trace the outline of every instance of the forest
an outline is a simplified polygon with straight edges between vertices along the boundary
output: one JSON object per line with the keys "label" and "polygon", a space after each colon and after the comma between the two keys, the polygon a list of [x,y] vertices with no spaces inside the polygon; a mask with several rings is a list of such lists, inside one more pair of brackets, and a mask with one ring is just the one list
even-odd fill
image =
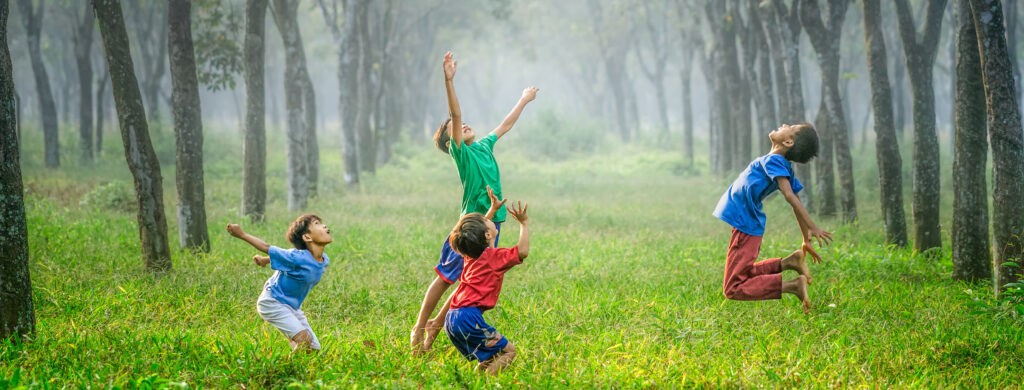
{"label": "forest", "polygon": [[1021,117],[1022,8],[1008,0],[0,0],[0,388],[435,388],[440,387],[637,388],[1013,388],[1021,386],[1024,337],[1024,141]]}

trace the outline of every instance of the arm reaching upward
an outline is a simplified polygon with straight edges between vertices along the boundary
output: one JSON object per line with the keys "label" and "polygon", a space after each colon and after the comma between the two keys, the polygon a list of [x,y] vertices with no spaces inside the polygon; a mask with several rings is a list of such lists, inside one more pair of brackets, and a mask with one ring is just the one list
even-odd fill
{"label": "arm reaching upward", "polygon": [[501,200],[499,201],[497,197],[494,193],[490,186],[487,186],[486,189],[491,202],[491,205],[488,211],[485,215],[485,219],[489,220],[493,218],[497,211],[505,204],[506,200]]}
{"label": "arm reaching upward", "polygon": [[529,255],[529,235],[527,211],[528,204],[517,203],[508,207],[507,212],[521,224],[519,240],[517,244],[519,257],[520,261],[524,259]]}
{"label": "arm reaching upward", "polygon": [[227,224],[226,228],[229,234],[237,238],[244,240],[258,250],[264,253],[268,253],[270,246],[266,242],[261,239],[245,233],[239,225],[235,224]]}
{"label": "arm reaching upward", "polygon": [[780,189],[787,201],[792,207],[803,237],[802,249],[805,253],[810,254],[814,262],[820,263],[822,260],[821,256],[814,250],[812,243],[812,238],[818,241],[819,246],[827,245],[831,243],[832,239],[831,233],[820,229],[816,226],[797,196],[792,190],[789,178],[780,176],[776,178]]}
{"label": "arm reaching upward", "polygon": [[451,120],[450,123],[450,136],[453,147],[460,147],[463,140],[462,128],[461,111],[454,89],[453,80],[455,74],[457,62],[452,59],[452,54],[449,50],[445,55],[443,63],[443,67],[445,78],[445,85],[446,89],[448,106]]}
{"label": "arm reaching upward", "polygon": [[499,126],[492,131],[500,138],[512,128],[522,112],[526,105],[528,103],[534,100],[539,89],[535,87],[528,87],[523,92],[522,96],[509,114],[505,118]]}

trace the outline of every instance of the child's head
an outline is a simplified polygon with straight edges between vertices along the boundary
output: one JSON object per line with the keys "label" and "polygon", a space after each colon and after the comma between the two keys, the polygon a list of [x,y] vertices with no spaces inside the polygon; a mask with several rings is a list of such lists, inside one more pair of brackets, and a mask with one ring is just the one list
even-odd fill
{"label": "child's head", "polygon": [[[434,136],[435,145],[444,153],[449,153],[449,147],[451,136],[451,118],[447,118],[441,125],[436,132]],[[469,126],[463,122],[462,127],[463,142],[467,145],[472,144],[475,139],[475,134],[470,126]]]}
{"label": "child's head", "polygon": [[324,247],[332,241],[329,228],[323,224],[321,218],[314,214],[304,214],[296,219],[290,226],[286,234],[286,238],[291,242],[296,249],[308,249],[310,244],[316,244]]}
{"label": "child's head", "polygon": [[477,213],[469,213],[461,218],[449,238],[450,244],[455,251],[465,256],[472,258],[477,258],[489,247],[497,233],[497,229],[493,222],[485,218],[483,214]]}
{"label": "child's head", "polygon": [[803,123],[795,125],[783,125],[769,134],[769,138],[774,146],[780,146],[785,148],[784,157],[788,160],[799,163],[806,163],[816,156],[818,152],[818,137],[815,129],[810,123]]}

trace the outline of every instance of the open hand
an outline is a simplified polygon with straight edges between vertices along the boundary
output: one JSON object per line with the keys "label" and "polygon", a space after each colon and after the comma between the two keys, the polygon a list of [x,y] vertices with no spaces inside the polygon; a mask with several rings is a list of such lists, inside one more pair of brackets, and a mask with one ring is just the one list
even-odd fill
{"label": "open hand", "polygon": [[456,70],[457,61],[452,60],[453,55],[450,51],[445,54],[443,63],[443,67],[444,73],[446,80],[453,80]]}
{"label": "open hand", "polygon": [[268,256],[254,255],[253,260],[255,264],[261,267],[265,267],[270,262],[270,258]]}
{"label": "open hand", "polygon": [[490,186],[487,186],[486,188],[488,196],[490,200],[491,204],[490,208],[493,210],[497,210],[501,207],[506,203],[507,199],[499,200],[495,194]]}
{"label": "open hand", "polygon": [[832,241],[832,236],[830,232],[824,231],[816,227],[811,227],[813,228],[808,229],[806,242],[812,239],[816,239],[819,247],[830,245]]}
{"label": "open hand", "polygon": [[227,224],[226,228],[228,233],[233,236],[239,238],[240,238],[245,234],[242,228],[237,224]]}
{"label": "open hand", "polygon": [[507,212],[511,215],[521,224],[525,224],[528,219],[527,212],[528,204],[524,204],[520,201],[507,207]]}
{"label": "open hand", "polygon": [[801,248],[805,256],[810,255],[813,263],[820,263],[822,260],[821,256],[817,253],[813,246],[811,242],[807,241],[804,241]]}
{"label": "open hand", "polygon": [[526,102],[529,102],[534,100],[539,89],[531,86],[525,89],[524,90],[521,99],[522,100]]}

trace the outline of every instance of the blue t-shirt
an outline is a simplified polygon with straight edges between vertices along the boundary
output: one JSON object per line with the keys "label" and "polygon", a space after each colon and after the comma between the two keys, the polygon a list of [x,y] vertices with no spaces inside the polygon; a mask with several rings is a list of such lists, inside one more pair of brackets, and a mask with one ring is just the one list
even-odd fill
{"label": "blue t-shirt", "polygon": [[264,288],[270,291],[272,297],[294,309],[298,310],[307,295],[320,280],[323,273],[329,262],[328,255],[322,254],[323,262],[317,261],[308,250],[290,249],[286,250],[275,246],[270,246],[268,252],[270,259],[270,267],[276,271],[266,282]]}
{"label": "blue t-shirt", "polygon": [[762,210],[762,201],[770,194],[778,189],[777,177],[788,177],[794,194],[803,189],[802,184],[796,179],[791,163],[780,154],[769,154],[753,160],[721,197],[714,211],[713,215],[724,221],[743,233],[754,236],[763,236],[765,227],[766,216]]}

